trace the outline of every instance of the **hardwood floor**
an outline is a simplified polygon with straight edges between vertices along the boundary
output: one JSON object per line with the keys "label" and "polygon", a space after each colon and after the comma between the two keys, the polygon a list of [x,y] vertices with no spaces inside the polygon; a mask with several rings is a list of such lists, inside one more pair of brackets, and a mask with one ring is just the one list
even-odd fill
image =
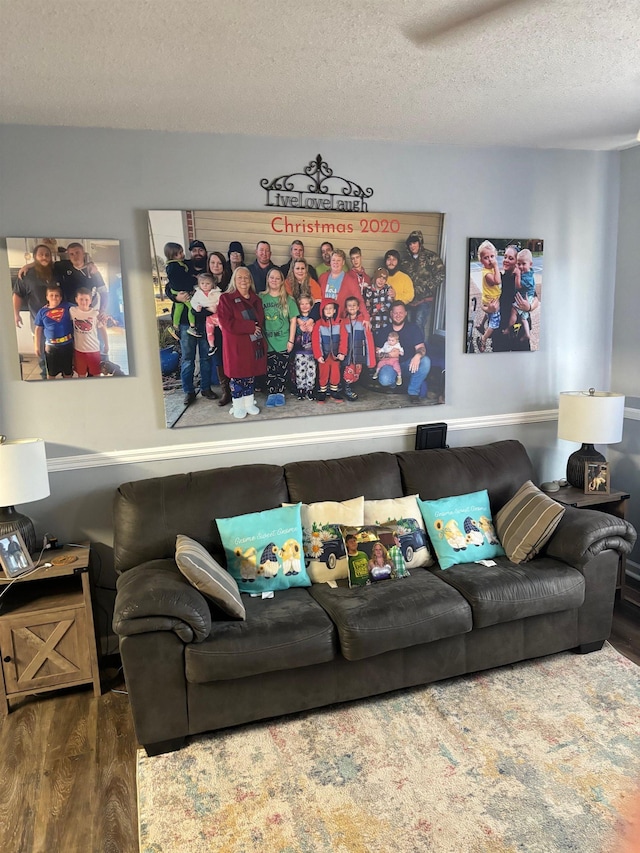
{"label": "hardwood floor", "polygon": [[[90,689],[78,689],[25,700],[0,722],[0,844],[1,853],[138,853],[135,756],[137,747],[127,695],[108,691],[97,700]],[[107,670],[102,677],[104,684],[113,673]],[[122,679],[118,678],[114,687],[123,689]]]}
{"label": "hardwood floor", "polygon": [[[108,690],[97,700],[89,689],[77,690],[26,700],[0,721],[0,849],[4,853],[138,853],[136,778],[136,741],[127,696]],[[640,665],[640,608],[617,602],[610,641],[617,650]],[[124,690],[122,679],[112,670],[103,670],[103,685],[111,678],[111,689]]]}

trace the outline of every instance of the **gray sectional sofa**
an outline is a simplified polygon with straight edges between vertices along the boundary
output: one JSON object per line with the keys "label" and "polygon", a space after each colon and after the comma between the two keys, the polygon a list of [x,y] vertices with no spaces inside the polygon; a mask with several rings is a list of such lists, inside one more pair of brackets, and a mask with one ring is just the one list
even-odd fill
{"label": "gray sectional sofa", "polygon": [[358,455],[336,460],[314,460],[283,465],[254,464],[130,482],[119,488],[115,499],[115,559],[118,578],[114,618],[137,737],[150,755],[178,748],[189,735],[378,694],[570,649],[587,652],[599,649],[610,634],[619,555],[631,551],[636,533],[627,522],[600,512],[568,508],[545,550],[532,561],[517,565],[500,556],[492,568],[474,563],[439,569],[414,569],[407,579],[351,589],[322,584],[280,591],[271,599],[245,597],[247,620],[238,622],[226,616],[183,577],[174,560],[176,534],[183,533],[202,543],[222,564],[225,558],[215,519],[277,507],[284,502],[342,501],[362,495],[370,501],[417,493],[426,500],[487,488],[494,515],[534,473],[528,456],[520,442],[504,441],[475,447]]}

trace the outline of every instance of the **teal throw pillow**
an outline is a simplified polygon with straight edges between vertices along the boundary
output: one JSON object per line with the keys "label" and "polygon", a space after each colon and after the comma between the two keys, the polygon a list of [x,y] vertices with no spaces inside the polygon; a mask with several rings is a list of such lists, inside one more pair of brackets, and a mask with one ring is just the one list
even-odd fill
{"label": "teal throw pillow", "polygon": [[492,520],[488,493],[486,489],[477,492],[430,501],[417,500],[430,538],[441,568],[445,569],[460,563],[469,563],[504,555],[504,551],[496,535]]}
{"label": "teal throw pillow", "polygon": [[302,547],[301,503],[289,506],[228,518],[216,519],[225,552],[228,571],[237,582],[241,592],[257,593],[282,590],[290,587],[311,585],[305,566]]}

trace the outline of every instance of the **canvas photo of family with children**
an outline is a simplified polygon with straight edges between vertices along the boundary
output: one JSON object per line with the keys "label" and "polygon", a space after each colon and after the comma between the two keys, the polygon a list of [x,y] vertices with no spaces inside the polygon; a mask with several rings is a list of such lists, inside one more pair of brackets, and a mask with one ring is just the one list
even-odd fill
{"label": "canvas photo of family with children", "polygon": [[12,290],[12,304],[22,379],[27,381],[127,376],[129,372],[119,241],[111,239],[76,237],[19,237],[6,239]]}
{"label": "canvas photo of family with children", "polygon": [[350,213],[327,211],[316,213],[274,208],[268,212],[187,210],[181,211],[149,211],[150,248],[166,421],[169,428],[351,412],[359,414],[364,422],[370,410],[444,404],[445,397],[445,306],[444,215],[440,213]]}
{"label": "canvas photo of family with children", "polygon": [[540,309],[542,297],[543,259],[543,240],[534,238],[468,238],[469,273],[468,284],[466,352],[482,354],[515,351],[535,351],[539,349],[540,335]]}

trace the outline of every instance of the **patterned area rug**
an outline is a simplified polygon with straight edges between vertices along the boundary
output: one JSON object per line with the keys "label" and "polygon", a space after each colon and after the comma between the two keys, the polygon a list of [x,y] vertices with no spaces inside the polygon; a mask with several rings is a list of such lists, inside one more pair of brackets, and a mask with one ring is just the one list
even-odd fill
{"label": "patterned area rug", "polygon": [[583,656],[566,653],[372,699],[194,738],[182,751],[150,759],[138,751],[140,853],[317,853],[481,853],[574,851],[592,853],[617,850],[640,779],[640,669],[606,644],[602,651]]}

